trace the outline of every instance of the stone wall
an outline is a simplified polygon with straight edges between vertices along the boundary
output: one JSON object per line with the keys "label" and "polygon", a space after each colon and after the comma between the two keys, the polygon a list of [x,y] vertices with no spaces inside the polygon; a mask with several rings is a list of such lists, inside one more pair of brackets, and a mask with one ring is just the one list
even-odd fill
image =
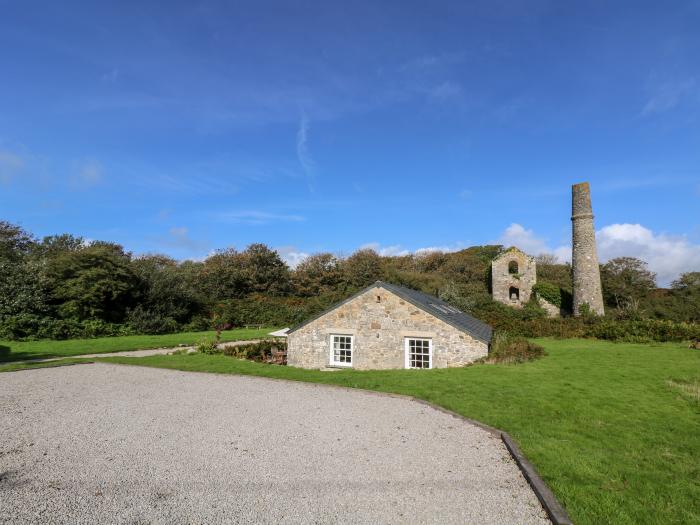
{"label": "stone wall", "polygon": [[[516,248],[512,247],[494,259],[491,266],[492,292],[493,299],[507,305],[521,307],[529,301],[532,293],[532,288],[536,282],[536,264],[534,258]],[[517,264],[517,271],[512,273],[509,266],[513,263]],[[517,296],[513,298],[513,288],[518,291]]]}
{"label": "stone wall", "polygon": [[288,335],[288,365],[297,367],[318,369],[328,367],[330,362],[330,335],[353,335],[353,369],[405,369],[405,337],[431,338],[433,347],[433,368],[440,368],[462,366],[487,355],[488,345],[453,327],[381,287],[372,287],[366,292],[296,330]]}
{"label": "stone wall", "polygon": [[600,274],[597,253],[589,184],[581,183],[572,186],[572,253],[573,287],[573,314],[579,316],[582,304],[587,304],[591,312],[600,315],[604,315],[604,309]]}

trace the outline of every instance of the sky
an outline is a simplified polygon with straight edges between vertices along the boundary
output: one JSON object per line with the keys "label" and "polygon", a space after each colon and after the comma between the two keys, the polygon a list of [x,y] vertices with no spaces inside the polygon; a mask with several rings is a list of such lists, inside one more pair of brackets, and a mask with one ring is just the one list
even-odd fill
{"label": "sky", "polygon": [[0,0],[0,219],[19,224],[39,236],[68,232],[90,239],[115,241],[136,253],[166,253],[178,259],[201,259],[215,250],[264,242],[294,265],[307,254],[326,250],[345,256],[364,246],[386,254],[414,253],[432,249],[454,250],[486,243],[514,244],[533,254],[550,253],[570,260],[570,185],[590,181],[600,260],[625,255],[643,258],[665,286],[684,271],[700,270],[700,1],[482,1],[224,2],[202,1],[45,2]]}

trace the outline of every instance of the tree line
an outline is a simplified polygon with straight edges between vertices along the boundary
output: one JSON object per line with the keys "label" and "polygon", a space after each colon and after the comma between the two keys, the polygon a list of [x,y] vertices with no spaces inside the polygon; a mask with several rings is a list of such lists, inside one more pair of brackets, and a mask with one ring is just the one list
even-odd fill
{"label": "tree line", "polygon": [[[534,301],[519,311],[492,301],[490,294],[490,263],[505,247],[496,245],[477,246],[450,253],[437,252],[400,256],[382,256],[367,248],[342,259],[330,253],[311,254],[292,270],[275,251],[262,244],[253,244],[241,251],[231,248],[216,252],[202,261],[177,261],[161,253],[135,256],[116,243],[88,240],[69,234],[53,235],[39,239],[17,225],[0,221],[0,338],[63,338],[134,333],[159,333],[258,324],[274,326],[291,325],[317,313],[379,279],[432,293],[488,322],[538,319],[546,314]],[[614,319],[661,319],[680,322],[700,322],[700,272],[685,273],[668,289],[657,289],[654,274],[638,259],[626,257],[612,260],[600,267],[608,316]],[[548,256],[538,257],[537,280],[566,296],[571,290],[571,267]]]}

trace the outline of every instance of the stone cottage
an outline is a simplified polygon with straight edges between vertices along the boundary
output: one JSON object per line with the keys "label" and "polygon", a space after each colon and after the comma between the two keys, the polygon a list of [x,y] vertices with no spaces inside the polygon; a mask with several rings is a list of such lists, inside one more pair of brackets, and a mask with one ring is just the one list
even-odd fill
{"label": "stone cottage", "polygon": [[350,367],[356,369],[444,368],[462,366],[488,355],[492,332],[490,326],[464,313],[439,298],[411,289],[379,281],[328,310],[287,332],[288,351],[287,355],[288,365],[313,369]]}

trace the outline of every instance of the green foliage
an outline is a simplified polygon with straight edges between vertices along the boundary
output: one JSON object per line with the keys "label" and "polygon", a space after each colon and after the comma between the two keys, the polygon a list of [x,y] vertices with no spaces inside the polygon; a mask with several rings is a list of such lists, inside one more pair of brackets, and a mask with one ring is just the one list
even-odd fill
{"label": "green foliage", "polygon": [[655,281],[655,274],[649,271],[645,262],[632,257],[620,257],[611,260],[601,266],[601,279],[606,305],[617,307],[619,317],[636,318],[641,314],[640,309],[642,300],[647,297],[656,286]]}
{"label": "green foliage", "polygon": [[126,318],[126,324],[134,333],[149,334],[160,334],[173,333],[178,331],[180,327],[177,321],[171,317],[165,317],[156,310],[147,310],[138,304],[135,308],[128,310]]}
{"label": "green foliage", "polygon": [[[150,255],[133,258],[119,245],[97,241],[87,243],[81,238],[67,234],[45,237],[41,242],[19,227],[0,220],[0,333],[9,338],[71,337],[114,332],[113,324],[123,324],[125,331],[154,334],[185,330],[204,330],[224,322],[237,326],[259,324],[290,326],[305,320],[379,279],[438,295],[455,306],[493,325],[506,327],[514,333],[529,332],[546,313],[533,301],[520,310],[494,302],[490,296],[490,263],[503,249],[501,245],[477,246],[451,253],[431,252],[399,256],[382,256],[371,250],[361,250],[344,259],[327,253],[310,256],[291,271],[276,252],[261,244],[254,244],[241,251],[231,248],[215,253],[202,262],[176,261],[164,255]],[[650,319],[700,323],[700,272],[691,272],[680,277],[669,290],[653,289],[653,276],[640,261],[630,258],[614,259],[602,267],[603,289],[609,318],[629,321]],[[549,256],[539,256],[535,293],[566,311],[571,311],[571,268]],[[103,323],[93,330],[85,322]],[[591,331],[574,331],[588,336]]]}
{"label": "green foliage", "polygon": [[280,341],[272,339],[266,339],[259,342],[241,345],[224,346],[221,352],[225,355],[242,359],[247,359],[260,362],[264,361],[270,357],[274,351],[287,351],[287,343],[284,341]]}
{"label": "green foliage", "polygon": [[550,303],[560,308],[561,308],[563,303],[562,296],[562,290],[555,285],[547,282],[537,282],[533,287],[533,291],[540,297]]}
{"label": "green foliage", "polygon": [[522,363],[540,358],[547,355],[543,347],[529,341],[523,337],[513,336],[504,332],[496,332],[493,337],[489,354],[486,361],[492,363],[504,363],[513,364]]}
{"label": "green foliage", "polygon": [[342,265],[343,271],[345,278],[350,285],[359,288],[365,287],[382,278],[382,259],[374,250],[368,249],[364,249],[356,252],[345,260]]}
{"label": "green foliage", "polygon": [[78,251],[70,252],[62,252],[49,260],[47,271],[51,292],[51,300],[59,317],[65,319],[98,319],[121,323],[128,307],[134,304],[138,280],[130,264],[130,256],[119,247],[107,244],[96,243]]}
{"label": "green foliage", "polygon": [[217,354],[222,352],[218,345],[217,339],[205,338],[196,344],[195,348],[197,352],[204,354]]}
{"label": "green foliage", "polygon": [[77,338],[85,338],[109,336],[122,336],[134,333],[130,327],[122,324],[107,323],[101,320],[94,320],[57,319],[29,314],[22,314],[14,316],[9,316],[0,320],[0,338],[19,341],[26,340],[53,339],[59,340]]}

